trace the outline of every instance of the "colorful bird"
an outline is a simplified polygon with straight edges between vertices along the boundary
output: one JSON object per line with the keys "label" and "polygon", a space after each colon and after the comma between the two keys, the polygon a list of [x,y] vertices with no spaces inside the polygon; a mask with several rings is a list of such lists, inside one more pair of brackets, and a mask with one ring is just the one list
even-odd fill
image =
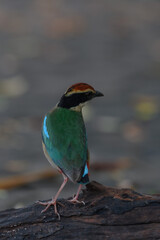
{"label": "colorful bird", "polygon": [[89,181],[88,173],[89,163],[89,155],[87,143],[86,131],[82,114],[82,108],[86,102],[93,98],[103,96],[101,92],[97,91],[91,86],[85,83],[77,83],[68,88],[68,90],[64,93],[59,102],[54,109],[45,115],[43,123],[42,132],[42,144],[45,156],[52,165],[56,165],[59,171],[62,175],[64,179],[62,184],[54,198],[50,201],[46,202],[38,202],[42,205],[47,207],[41,212],[45,212],[51,205],[54,205],[54,209],[59,218],[61,218],[57,210],[56,202],[59,195],[62,190],[69,179],[75,183],[79,183],[78,191],[73,199],[68,201],[75,203],[80,203],[78,200],[79,193],[81,189],[83,184],[87,184]]}

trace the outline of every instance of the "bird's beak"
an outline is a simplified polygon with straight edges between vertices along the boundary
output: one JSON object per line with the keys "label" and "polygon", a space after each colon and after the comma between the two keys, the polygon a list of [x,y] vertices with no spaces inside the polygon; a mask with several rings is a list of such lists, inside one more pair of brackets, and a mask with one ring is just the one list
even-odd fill
{"label": "bird's beak", "polygon": [[97,91],[94,93],[94,97],[100,97],[105,95],[101,93],[102,92]]}

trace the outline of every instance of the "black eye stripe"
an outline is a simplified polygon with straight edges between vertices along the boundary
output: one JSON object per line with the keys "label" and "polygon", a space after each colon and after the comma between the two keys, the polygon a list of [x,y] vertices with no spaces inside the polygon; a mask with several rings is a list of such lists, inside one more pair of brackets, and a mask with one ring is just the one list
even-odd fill
{"label": "black eye stripe", "polygon": [[58,105],[59,107],[68,108],[74,107],[80,105],[78,104],[83,103],[92,99],[93,98],[93,94],[90,90],[89,92],[78,93],[74,93],[69,95],[66,95],[64,94],[61,99]]}
{"label": "black eye stripe", "polygon": [[85,93],[86,95],[90,95],[94,93],[90,91]]}

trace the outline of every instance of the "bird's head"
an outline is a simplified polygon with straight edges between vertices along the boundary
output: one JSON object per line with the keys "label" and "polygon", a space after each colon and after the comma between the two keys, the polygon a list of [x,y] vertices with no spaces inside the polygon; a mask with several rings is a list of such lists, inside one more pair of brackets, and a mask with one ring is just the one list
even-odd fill
{"label": "bird's head", "polygon": [[58,107],[62,107],[64,108],[77,110],[81,110],[81,109],[85,102],[86,102],[92,99],[93,98],[103,96],[103,95],[101,92],[97,91],[91,86],[85,83],[77,83],[68,88],[66,92],[65,92],[61,98],[59,104],[58,102]]}

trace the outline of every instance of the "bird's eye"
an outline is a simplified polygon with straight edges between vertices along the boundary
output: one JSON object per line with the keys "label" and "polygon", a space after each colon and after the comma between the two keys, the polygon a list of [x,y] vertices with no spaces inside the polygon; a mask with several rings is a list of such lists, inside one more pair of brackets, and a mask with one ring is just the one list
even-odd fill
{"label": "bird's eye", "polygon": [[73,91],[72,90],[72,88],[70,88],[66,91],[69,92]]}
{"label": "bird's eye", "polygon": [[72,88],[69,88],[66,92],[65,94],[67,94],[71,92],[72,92]]}
{"label": "bird's eye", "polygon": [[89,96],[93,93],[91,92],[87,92],[85,93],[87,97],[88,96]]}

